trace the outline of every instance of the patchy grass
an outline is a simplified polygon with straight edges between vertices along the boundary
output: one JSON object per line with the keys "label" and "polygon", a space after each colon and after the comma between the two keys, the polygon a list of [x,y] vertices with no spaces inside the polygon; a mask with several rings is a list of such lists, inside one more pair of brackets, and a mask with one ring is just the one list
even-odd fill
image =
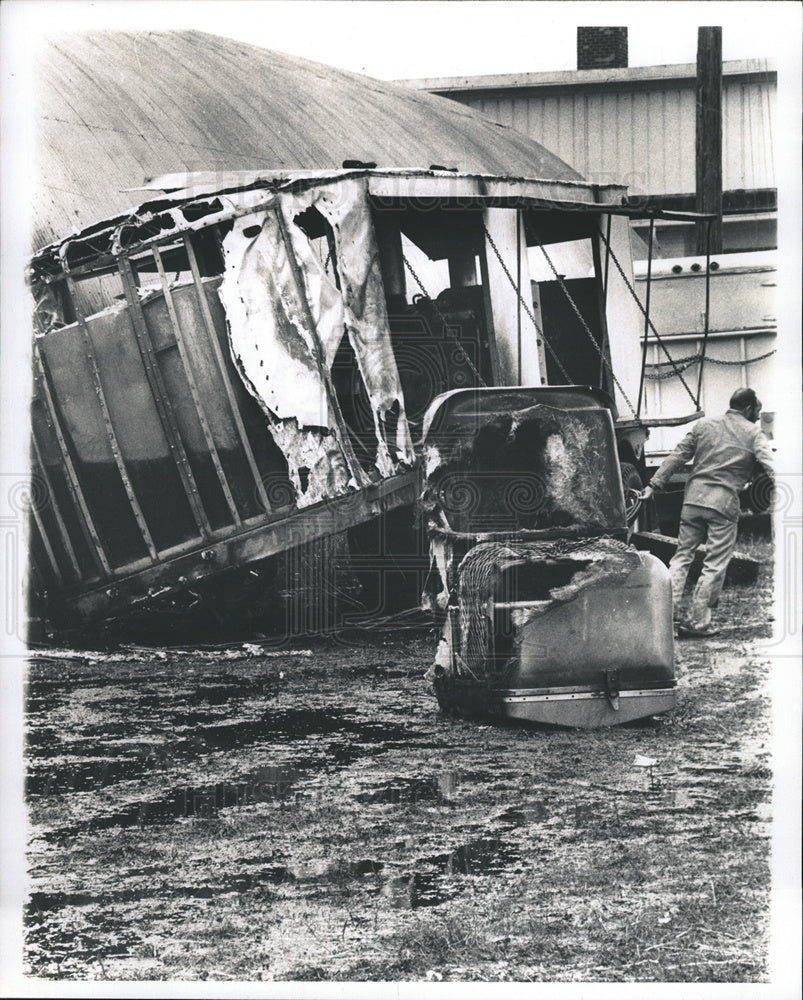
{"label": "patchy grass", "polygon": [[[99,661],[41,659],[29,671],[28,729],[31,895],[26,918],[26,957],[31,975],[48,979],[163,980],[360,980],[760,982],[766,978],[771,773],[766,665],[757,651],[768,630],[770,546],[758,542],[764,567],[756,585],[724,591],[719,610],[723,636],[677,645],[678,709],[663,718],[598,732],[542,731],[481,725],[442,717],[420,679],[435,645],[432,636],[367,635],[351,643],[316,641],[311,656],[216,660],[213,656]],[[637,753],[658,759],[653,775],[632,765]]]}

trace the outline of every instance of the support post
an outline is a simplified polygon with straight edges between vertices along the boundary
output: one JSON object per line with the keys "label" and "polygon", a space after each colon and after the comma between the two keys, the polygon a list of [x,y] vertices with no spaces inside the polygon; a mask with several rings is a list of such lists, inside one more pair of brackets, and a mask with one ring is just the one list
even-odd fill
{"label": "support post", "polygon": [[[698,32],[696,89],[696,208],[698,212],[714,214],[718,217],[710,229],[710,250],[715,253],[722,252],[722,27],[699,27]],[[701,255],[706,252],[708,238],[707,223],[701,222],[696,225],[696,252]]]}
{"label": "support post", "polygon": [[[650,324],[649,315],[650,310],[651,280],[652,261],[655,219],[652,215],[650,219],[648,254],[648,261],[645,309],[644,339],[642,353],[642,360],[636,416],[640,417],[644,386]],[[697,401],[699,405],[699,391]]]}
{"label": "support post", "polygon": [[401,234],[397,214],[380,209],[373,212],[372,217],[379,255],[380,265],[387,301],[395,299],[406,301],[406,282]]}
{"label": "support post", "polygon": [[137,274],[129,259],[122,255],[118,260],[118,267],[129,309],[130,320],[142,361],[144,371],[170,452],[184,490],[192,516],[201,537],[208,538],[211,534],[211,526],[200,498],[194,476],[176,420],[171,401],[166,391],[153,348],[149,332],[137,291]]}
{"label": "support post", "polygon": [[[36,472],[37,467],[45,483],[51,507],[60,537],[71,566],[75,579],[80,579],[81,573],[76,554],[57,501],[52,481],[38,444],[34,426],[31,425],[31,440],[33,455],[32,472]],[[34,503],[33,507],[36,521],[41,531],[44,535],[44,526],[41,522]],[[46,542],[47,548],[52,551],[51,546]]]}
{"label": "support post", "polygon": [[715,220],[708,220],[707,226],[706,267],[705,304],[704,335],[699,363],[696,406],[699,410],[706,352],[710,326],[710,281],[711,273],[710,266],[711,251],[710,246],[712,225]]}
{"label": "support post", "polygon": [[[525,295],[532,301],[529,267],[523,226],[519,225],[518,210],[502,208],[491,208],[483,210],[483,220],[485,228],[485,248],[481,260],[483,264],[483,284],[493,316],[493,338],[497,358],[494,375],[495,385],[541,385],[538,345],[539,334],[528,313],[523,309],[521,296]],[[519,364],[519,342],[522,346]]]}
{"label": "support post", "polygon": [[601,243],[601,233],[593,233],[591,239],[594,273],[596,281],[600,336],[599,347],[600,351],[599,384],[601,389],[613,396],[614,384],[608,368],[606,386],[606,360],[610,365],[610,350],[606,308],[607,294],[607,273],[603,279],[600,243]]}
{"label": "support post", "polygon": [[476,266],[475,255],[473,251],[464,251],[466,252],[453,254],[448,257],[448,269],[450,286],[454,288],[461,287],[467,287],[476,285]]}

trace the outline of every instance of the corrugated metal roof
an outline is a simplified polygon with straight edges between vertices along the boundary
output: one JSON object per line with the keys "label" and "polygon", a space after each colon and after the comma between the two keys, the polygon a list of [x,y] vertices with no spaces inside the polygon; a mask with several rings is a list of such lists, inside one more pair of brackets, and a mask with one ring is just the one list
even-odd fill
{"label": "corrugated metal roof", "polygon": [[453,102],[244,43],[198,32],[98,32],[64,35],[46,47],[38,76],[38,182],[34,208],[34,244],[36,248],[107,216],[125,211],[139,199],[128,191],[154,176],[171,172],[271,169],[332,169],[347,159],[376,162],[380,167],[426,167],[437,163],[469,173],[523,176],[553,180],[577,180],[581,175],[538,143]]}

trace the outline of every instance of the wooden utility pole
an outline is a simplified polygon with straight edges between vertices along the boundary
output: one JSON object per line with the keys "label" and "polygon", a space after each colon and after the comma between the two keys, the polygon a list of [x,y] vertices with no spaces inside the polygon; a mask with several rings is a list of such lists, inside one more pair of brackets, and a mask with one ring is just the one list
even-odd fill
{"label": "wooden utility pole", "polygon": [[[699,27],[698,32],[696,83],[696,208],[698,212],[717,214],[717,218],[711,225],[711,253],[722,252],[722,27]],[[706,251],[708,223],[701,222],[696,224],[696,252],[703,255]]]}

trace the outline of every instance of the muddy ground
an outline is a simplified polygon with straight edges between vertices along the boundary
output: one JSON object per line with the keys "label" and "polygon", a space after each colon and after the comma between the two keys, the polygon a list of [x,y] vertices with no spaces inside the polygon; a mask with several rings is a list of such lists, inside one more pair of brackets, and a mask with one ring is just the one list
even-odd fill
{"label": "muddy ground", "polygon": [[[679,707],[665,717],[600,732],[537,730],[474,724],[441,715],[422,678],[436,643],[425,627],[365,632],[274,648],[257,644],[203,652],[122,650],[110,655],[39,653],[31,664],[27,689],[27,785],[30,893],[25,917],[27,974],[50,979],[629,981],[761,981],[766,979],[771,773],[767,668],[759,643],[770,631],[769,559],[757,585],[725,590],[719,613],[728,626],[717,638],[676,643]],[[652,769],[634,765],[639,754],[659,761]]]}

